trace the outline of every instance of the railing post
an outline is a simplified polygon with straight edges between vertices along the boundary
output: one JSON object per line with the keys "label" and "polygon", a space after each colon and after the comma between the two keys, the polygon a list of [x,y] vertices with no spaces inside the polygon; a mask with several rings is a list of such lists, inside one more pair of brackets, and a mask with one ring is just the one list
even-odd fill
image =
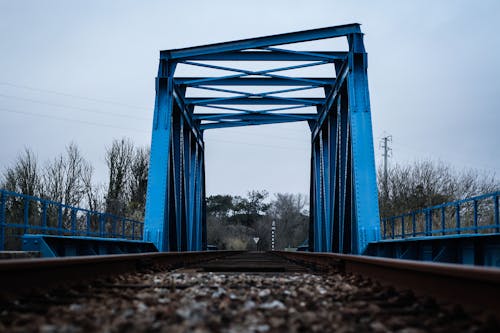
{"label": "railing post", "polygon": [[416,235],[416,214],[414,211],[412,214],[412,231],[413,235],[411,236],[415,237]]}
{"label": "railing post", "polygon": [[395,237],[395,219],[391,219],[391,227],[392,239],[396,238]]}
{"label": "railing post", "polygon": [[432,221],[431,212],[430,210],[426,209],[425,212],[425,232],[426,236],[431,236]]}
{"label": "railing post", "polygon": [[459,234],[461,233],[460,228],[461,228],[460,215],[460,206],[458,203],[456,206],[456,233]]}
{"label": "railing post", "polygon": [[104,237],[104,214],[100,213],[99,214],[99,233],[100,237]]}
{"label": "railing post", "polygon": [[383,219],[382,221],[383,225],[383,234],[382,239],[386,239],[386,227],[387,219]]}
{"label": "railing post", "polygon": [[1,191],[0,192],[0,251],[6,250],[5,249],[5,238],[6,218],[5,210],[6,206],[6,196],[5,192]]}
{"label": "railing post", "polygon": [[404,216],[402,216],[401,219],[401,236],[404,240],[405,236],[405,227],[404,222],[405,224]]}
{"label": "railing post", "polygon": [[91,212],[89,211],[87,211],[86,220],[86,232],[87,236],[90,236],[91,234]]}
{"label": "railing post", "polygon": [[446,234],[445,229],[446,229],[445,220],[445,207],[441,207],[441,223],[442,235],[445,235]]}
{"label": "railing post", "polygon": [[63,210],[62,205],[59,205],[58,208],[58,224],[57,228],[58,230],[58,234],[63,234],[63,220],[62,222],[63,214]]}
{"label": "railing post", "polygon": [[24,233],[26,234],[29,228],[29,207],[30,199],[25,196],[24,197]]}
{"label": "railing post", "polygon": [[44,233],[47,233],[47,203],[48,202],[44,201],[42,203],[42,229]]}
{"label": "railing post", "polygon": [[495,195],[494,198],[494,205],[495,213],[494,211],[495,220],[495,224],[496,228],[495,229],[497,233],[500,233],[500,221],[499,202],[499,195]]}
{"label": "railing post", "polygon": [[473,201],[474,213],[474,227],[475,233],[477,233],[479,232],[478,227],[478,204],[477,200],[475,200]]}
{"label": "railing post", "polygon": [[76,235],[76,210],[72,208],[71,211],[71,231],[73,235]]}
{"label": "railing post", "polygon": [[134,240],[135,236],[135,226],[136,222],[134,222],[136,221],[132,222],[132,240]]}
{"label": "railing post", "polygon": [[126,237],[126,233],[125,229],[126,223],[125,218],[122,218],[122,238],[125,239]]}
{"label": "railing post", "polygon": [[116,238],[117,236],[117,217],[114,215],[111,216],[112,220],[112,227],[111,236],[112,238]]}

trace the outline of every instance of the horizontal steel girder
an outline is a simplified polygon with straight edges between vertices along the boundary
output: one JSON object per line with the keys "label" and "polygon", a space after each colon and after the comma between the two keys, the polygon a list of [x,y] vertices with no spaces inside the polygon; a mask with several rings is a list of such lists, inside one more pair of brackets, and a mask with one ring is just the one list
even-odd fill
{"label": "horizontal steel girder", "polygon": [[226,98],[215,98],[185,98],[186,104],[198,105],[203,106],[212,104],[215,105],[306,105],[304,106],[318,105],[322,104],[324,100],[323,98],[301,98],[267,97],[261,98],[257,97],[253,98],[244,97]]}
{"label": "horizontal steel girder", "polygon": [[345,59],[348,53],[346,52],[309,52],[308,54],[292,53],[269,51],[236,51],[232,52],[218,53],[194,56],[189,58],[191,60],[216,61],[298,61],[335,60],[341,60]]}
{"label": "horizontal steel girder", "polygon": [[171,60],[176,60],[191,59],[197,56],[244,50],[273,46],[277,45],[294,43],[346,36],[350,34],[361,33],[360,25],[356,23],[350,24],[296,32],[280,34],[269,36],[245,39],[231,42],[218,43],[201,46],[161,51],[160,55],[160,59]]}
{"label": "horizontal steel girder", "polygon": [[234,119],[241,120],[259,120],[276,119],[291,118],[299,120],[315,120],[318,118],[318,114],[308,113],[265,113],[253,112],[248,114],[232,113],[214,113],[194,114],[193,119],[204,120]]}
{"label": "horizontal steel girder", "polygon": [[211,123],[203,124],[200,125],[200,129],[204,130],[209,129],[221,128],[234,127],[248,126],[259,125],[271,124],[286,123],[300,121],[304,121],[291,118],[283,118],[281,119],[258,120],[236,121],[223,121]]}
{"label": "horizontal steel girder", "polygon": [[335,79],[333,78],[314,77],[302,78],[305,81],[302,81],[286,78],[248,77],[224,78],[216,79],[205,83],[201,82],[197,83],[199,81],[213,78],[205,77],[178,77],[174,78],[174,83],[181,85],[185,85],[189,87],[204,86],[278,86],[306,86],[310,85],[319,86],[335,85]]}

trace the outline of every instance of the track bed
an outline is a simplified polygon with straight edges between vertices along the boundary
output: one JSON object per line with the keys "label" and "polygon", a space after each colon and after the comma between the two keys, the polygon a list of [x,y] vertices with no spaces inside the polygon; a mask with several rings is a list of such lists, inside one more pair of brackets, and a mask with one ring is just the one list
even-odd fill
{"label": "track bed", "polygon": [[[289,332],[425,332],[477,332],[500,331],[494,319],[479,321],[456,306],[441,306],[429,298],[417,298],[410,292],[399,292],[359,276],[331,269],[327,272],[314,272],[305,267],[293,264],[273,254],[244,253],[209,262],[192,264],[172,271],[150,269],[98,279],[92,282],[26,296],[2,303],[0,315],[0,331],[13,332]],[[230,267],[236,267],[237,271],[231,271]]]}

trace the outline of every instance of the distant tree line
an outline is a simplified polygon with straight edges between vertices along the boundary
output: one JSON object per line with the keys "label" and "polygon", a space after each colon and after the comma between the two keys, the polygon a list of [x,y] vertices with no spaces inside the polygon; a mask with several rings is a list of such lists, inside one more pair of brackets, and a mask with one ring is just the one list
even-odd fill
{"label": "distant tree line", "polygon": [[[144,215],[149,163],[149,148],[135,146],[130,139],[123,138],[114,141],[106,149],[104,157],[108,170],[108,181],[102,184],[96,183],[94,177],[94,168],[89,161],[85,159],[78,146],[74,143],[67,145],[65,152],[42,164],[31,149],[25,149],[11,166],[6,167],[0,180],[0,188],[59,202],[69,206],[77,206],[143,221]],[[278,193],[271,198],[267,191],[249,191],[246,196],[220,195],[213,195],[206,198],[207,207],[208,243],[223,249],[271,249],[271,222],[276,221],[276,239],[275,248],[297,247],[307,238],[309,217],[307,197],[300,194]],[[495,175],[482,173],[472,170],[457,171],[447,164],[427,161],[389,167],[386,181],[382,169],[378,169],[378,186],[380,213],[382,217],[390,217],[426,207],[500,190],[500,184]],[[253,237],[259,237],[258,245],[253,242]]]}
{"label": "distant tree line", "polygon": [[[207,197],[207,236],[209,244],[216,245],[219,249],[238,250],[271,250],[271,230],[272,220],[276,223],[275,238],[275,249],[283,249],[289,247],[296,247],[303,243],[307,236],[309,219],[308,212],[305,208],[307,203],[305,196],[299,194],[279,193],[275,194],[273,199],[269,200],[269,194],[265,191],[249,191],[246,197],[226,195],[215,195]],[[253,238],[259,238],[258,244],[254,242]]]}
{"label": "distant tree line", "polygon": [[388,168],[387,181],[385,181],[383,169],[378,168],[378,186],[380,213],[381,217],[389,217],[444,203],[463,199],[500,190],[500,183],[494,174],[483,173],[470,169],[459,171],[444,163],[426,160],[414,162],[413,164],[401,165],[396,164]]}

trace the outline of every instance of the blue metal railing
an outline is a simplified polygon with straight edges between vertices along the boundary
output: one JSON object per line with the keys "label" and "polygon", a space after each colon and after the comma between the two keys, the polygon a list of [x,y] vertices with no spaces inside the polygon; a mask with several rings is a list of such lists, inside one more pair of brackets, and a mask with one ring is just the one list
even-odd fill
{"label": "blue metal railing", "polygon": [[382,219],[382,239],[402,239],[411,237],[445,235],[460,234],[464,233],[468,234],[491,233],[500,233],[500,222],[499,203],[500,191],[492,193],[478,196],[466,199],[430,207],[420,210],[411,212],[397,216]]}
{"label": "blue metal railing", "polygon": [[0,250],[20,250],[21,235],[31,233],[38,233],[71,236],[84,236],[141,240],[143,235],[143,222],[96,211],[65,205],[58,202],[4,190],[0,190]]}

